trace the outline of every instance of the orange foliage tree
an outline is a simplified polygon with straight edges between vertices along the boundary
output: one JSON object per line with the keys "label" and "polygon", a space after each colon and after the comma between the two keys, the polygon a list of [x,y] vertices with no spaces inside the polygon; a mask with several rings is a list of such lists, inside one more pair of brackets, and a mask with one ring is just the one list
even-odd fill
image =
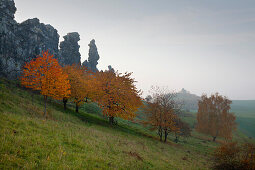
{"label": "orange foliage tree", "polygon": [[36,58],[25,64],[23,68],[23,72],[21,76],[21,83],[24,87],[34,89],[32,90],[40,91],[41,95],[45,96],[44,97],[45,108],[44,111],[44,116],[46,116],[47,102],[47,97],[51,97],[58,100],[63,98],[64,97],[68,97],[70,94],[70,85],[68,79],[68,75],[64,73],[63,72],[62,68],[59,64],[57,60],[58,59],[53,58],[54,56],[48,53],[50,52],[47,51],[42,51],[42,55]]}
{"label": "orange foliage tree", "polygon": [[178,119],[177,114],[179,113],[180,109],[181,106],[174,101],[175,94],[173,93],[166,93],[166,89],[160,89],[157,87],[152,89],[153,91],[153,96],[151,100],[147,102],[147,103],[144,108],[144,113],[146,114],[147,120],[142,122],[142,123],[146,125],[150,125],[152,127],[151,130],[157,130],[158,134],[160,138],[160,141],[163,141],[163,135],[164,137],[164,142],[168,141],[167,140],[167,137],[170,132],[174,132],[177,133],[179,132],[179,128],[177,127],[176,120]]}
{"label": "orange foliage tree", "polygon": [[[64,67],[64,71],[67,75],[68,73],[68,79],[71,85],[71,95],[68,97],[73,99],[75,104],[76,104],[76,112],[78,112],[79,108],[79,107],[83,102],[87,102],[89,98],[90,99],[92,100],[93,97],[96,92],[95,87],[96,89],[96,83],[95,85],[96,80],[94,75],[84,67],[77,65],[74,65],[70,66],[66,66]],[[66,103],[68,99],[69,98],[65,98],[63,99],[64,105],[64,107],[66,107]]]}
{"label": "orange foliage tree", "polygon": [[196,128],[198,132],[204,133],[212,136],[214,141],[218,136],[223,137],[226,139],[231,139],[232,137],[232,132],[236,127],[235,119],[236,119],[235,115],[232,113],[230,113],[230,108],[231,110],[230,104],[233,102],[217,93],[212,95],[210,96],[212,97],[207,97],[207,95],[202,95],[201,99],[198,104],[197,123],[197,124]]}
{"label": "orange foliage tree", "polygon": [[95,88],[96,86],[96,94],[94,97],[95,103],[96,101],[101,109],[102,107],[103,114],[109,118],[110,125],[114,123],[114,117],[119,117],[124,119],[129,120],[133,119],[136,115],[135,113],[142,104],[140,95],[140,91],[136,88],[134,79],[130,77],[131,73],[120,74],[111,70],[109,71],[103,71],[95,73],[96,83]]}

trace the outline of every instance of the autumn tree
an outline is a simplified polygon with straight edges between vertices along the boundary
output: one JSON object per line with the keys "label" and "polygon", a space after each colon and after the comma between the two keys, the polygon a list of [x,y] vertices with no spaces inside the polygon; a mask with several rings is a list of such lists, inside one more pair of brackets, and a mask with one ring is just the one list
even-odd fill
{"label": "autumn tree", "polygon": [[109,118],[109,123],[112,124],[114,123],[114,118],[117,117],[128,120],[132,120],[136,115],[135,113],[142,104],[140,95],[140,91],[136,88],[135,84],[135,80],[131,77],[131,73],[127,73],[123,74],[111,70],[107,71],[103,71],[95,73],[97,85],[95,85],[97,88],[97,93],[94,99],[98,104],[101,109],[102,107],[103,114]]}
{"label": "autumn tree", "polygon": [[164,138],[164,142],[168,141],[167,140],[167,137],[170,132],[178,132],[179,128],[176,125],[176,119],[178,118],[177,114],[179,113],[181,106],[177,103],[176,103],[174,99],[176,95],[174,94],[176,93],[168,93],[167,94],[166,89],[161,89],[158,87],[153,87],[152,90],[153,92],[152,99],[145,105],[144,112],[146,114],[147,120],[143,121],[143,124],[148,125],[152,127],[151,130],[157,130],[158,134],[160,138],[160,141],[163,141],[163,136]]}
{"label": "autumn tree", "polygon": [[40,91],[41,95],[45,96],[44,97],[44,101],[45,105],[44,110],[44,116],[46,116],[47,102],[47,97],[51,97],[58,100],[63,98],[64,97],[68,97],[70,94],[70,85],[68,79],[68,75],[64,73],[63,72],[62,68],[59,64],[56,58],[47,51],[42,51],[42,54],[24,65],[22,74],[21,79],[21,85],[22,85],[27,88],[31,88],[33,90]]}
{"label": "autumn tree", "polygon": [[204,133],[212,136],[213,137],[213,141],[215,141],[218,136],[223,137],[226,139],[231,139],[232,137],[232,132],[236,127],[235,119],[236,119],[235,115],[232,113],[230,113],[231,105],[232,101],[227,98],[222,96],[217,93],[216,94],[212,94],[211,97],[207,97],[207,95],[202,95],[201,99],[198,103],[197,123],[197,127],[196,128],[198,132]]}
{"label": "autumn tree", "polygon": [[[70,66],[68,65],[64,67],[64,72],[68,75],[68,79],[70,83],[71,87],[71,96],[70,94],[69,98],[73,99],[75,104],[76,104],[76,112],[80,111],[79,110],[79,106],[84,102],[88,101],[89,97],[91,99],[94,93],[96,93],[96,91],[94,90],[96,86],[94,82],[95,82],[95,78],[90,71],[88,71],[85,67],[77,65],[74,65]],[[66,103],[68,100],[68,98],[63,98],[64,106],[65,107],[66,107]]]}

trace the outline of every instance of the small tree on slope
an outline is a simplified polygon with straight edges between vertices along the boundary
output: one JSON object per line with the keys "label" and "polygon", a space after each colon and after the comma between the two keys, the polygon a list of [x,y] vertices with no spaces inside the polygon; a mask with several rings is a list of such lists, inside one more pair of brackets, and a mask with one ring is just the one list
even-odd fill
{"label": "small tree on slope", "polygon": [[229,112],[231,107],[230,108],[231,101],[225,97],[222,96],[217,93],[212,95],[210,96],[212,97],[207,97],[207,95],[203,95],[200,100],[198,104],[197,122],[197,126],[196,128],[198,132],[204,133],[212,136],[213,137],[213,141],[215,141],[218,136],[223,137],[226,139],[231,139],[232,137],[232,132],[236,127],[235,119],[236,119],[235,115],[234,114]]}
{"label": "small tree on slope", "polygon": [[103,114],[109,118],[110,125],[114,123],[114,117],[119,117],[128,120],[132,119],[136,116],[135,113],[137,110],[142,104],[140,95],[140,91],[136,88],[134,79],[130,77],[132,73],[128,73],[122,74],[109,70],[111,71],[99,72],[95,73],[95,76],[98,83],[97,84],[97,93],[95,99],[95,100],[102,109],[103,110]]}
{"label": "small tree on slope", "polygon": [[164,142],[168,141],[167,140],[167,137],[170,132],[174,132],[177,133],[179,132],[179,128],[177,126],[176,121],[178,118],[177,114],[179,113],[180,109],[181,106],[175,102],[174,97],[175,99],[175,93],[168,93],[167,94],[166,89],[161,89],[158,87],[153,87],[152,90],[153,91],[153,95],[152,99],[148,102],[147,103],[144,108],[144,114],[145,112],[147,119],[141,123],[145,124],[143,125],[148,125],[152,127],[151,130],[157,130],[158,134],[160,138],[160,141],[163,141],[163,136],[164,138]]}
{"label": "small tree on slope", "polygon": [[39,91],[44,97],[44,116],[46,116],[47,102],[47,98],[50,97],[59,100],[70,95],[70,85],[68,79],[68,75],[64,73],[63,72],[62,68],[59,64],[57,60],[58,59],[53,58],[53,55],[50,55],[48,51],[44,52],[45,51],[42,51],[42,55],[25,64],[23,68],[23,72],[21,78],[21,83],[24,87]]}

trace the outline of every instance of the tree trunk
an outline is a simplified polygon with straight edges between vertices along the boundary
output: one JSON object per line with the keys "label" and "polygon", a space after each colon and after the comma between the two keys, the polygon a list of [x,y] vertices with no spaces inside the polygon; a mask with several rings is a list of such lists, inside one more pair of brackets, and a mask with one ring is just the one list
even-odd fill
{"label": "tree trunk", "polygon": [[168,141],[167,140],[168,133],[166,129],[165,131],[165,135],[164,142]]}
{"label": "tree trunk", "polygon": [[63,97],[64,109],[65,110],[66,110],[66,106],[68,99],[64,98]]}
{"label": "tree trunk", "polygon": [[47,111],[47,96],[44,96],[44,116],[46,119]]}
{"label": "tree trunk", "polygon": [[216,136],[214,136],[213,139],[214,143],[216,139]]}
{"label": "tree trunk", "polygon": [[110,118],[109,116],[109,121],[110,125],[113,125],[114,123],[114,117],[112,115]]}
{"label": "tree trunk", "polygon": [[66,110],[66,105],[67,101],[64,101],[64,110]]}
{"label": "tree trunk", "polygon": [[158,130],[158,134],[160,137],[160,141],[162,141],[162,136],[163,136],[162,132],[162,128],[160,126]]}
{"label": "tree trunk", "polygon": [[79,111],[79,107],[77,103],[76,104],[76,110],[77,114]]}

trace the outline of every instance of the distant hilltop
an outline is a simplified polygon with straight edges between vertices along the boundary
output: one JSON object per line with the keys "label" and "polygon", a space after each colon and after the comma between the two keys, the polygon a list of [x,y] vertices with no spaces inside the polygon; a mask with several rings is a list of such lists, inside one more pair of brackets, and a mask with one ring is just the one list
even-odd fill
{"label": "distant hilltop", "polygon": [[183,109],[187,110],[188,111],[197,110],[198,108],[198,102],[200,99],[200,97],[194,94],[192,94],[188,91],[183,88],[182,89],[179,93],[178,91],[176,99],[178,102],[182,102],[184,104]]}
{"label": "distant hilltop", "polygon": [[[56,57],[59,61],[61,65],[81,64],[81,55],[79,51],[80,46],[78,44],[80,37],[79,33],[75,32],[71,32],[64,36],[64,41],[59,44],[59,35],[57,30],[52,26],[48,24],[40,23],[40,20],[36,18],[30,19],[18,24],[14,18],[14,15],[17,9],[16,9],[14,0],[0,0],[0,67],[0,76],[5,76],[5,77],[14,79],[20,75],[22,68],[25,62],[29,62],[43,51],[50,50],[48,51]],[[93,71],[98,71],[97,66],[99,58],[96,45],[95,44],[95,40],[92,40],[89,45],[90,48],[88,61],[86,60],[83,64]]]}

